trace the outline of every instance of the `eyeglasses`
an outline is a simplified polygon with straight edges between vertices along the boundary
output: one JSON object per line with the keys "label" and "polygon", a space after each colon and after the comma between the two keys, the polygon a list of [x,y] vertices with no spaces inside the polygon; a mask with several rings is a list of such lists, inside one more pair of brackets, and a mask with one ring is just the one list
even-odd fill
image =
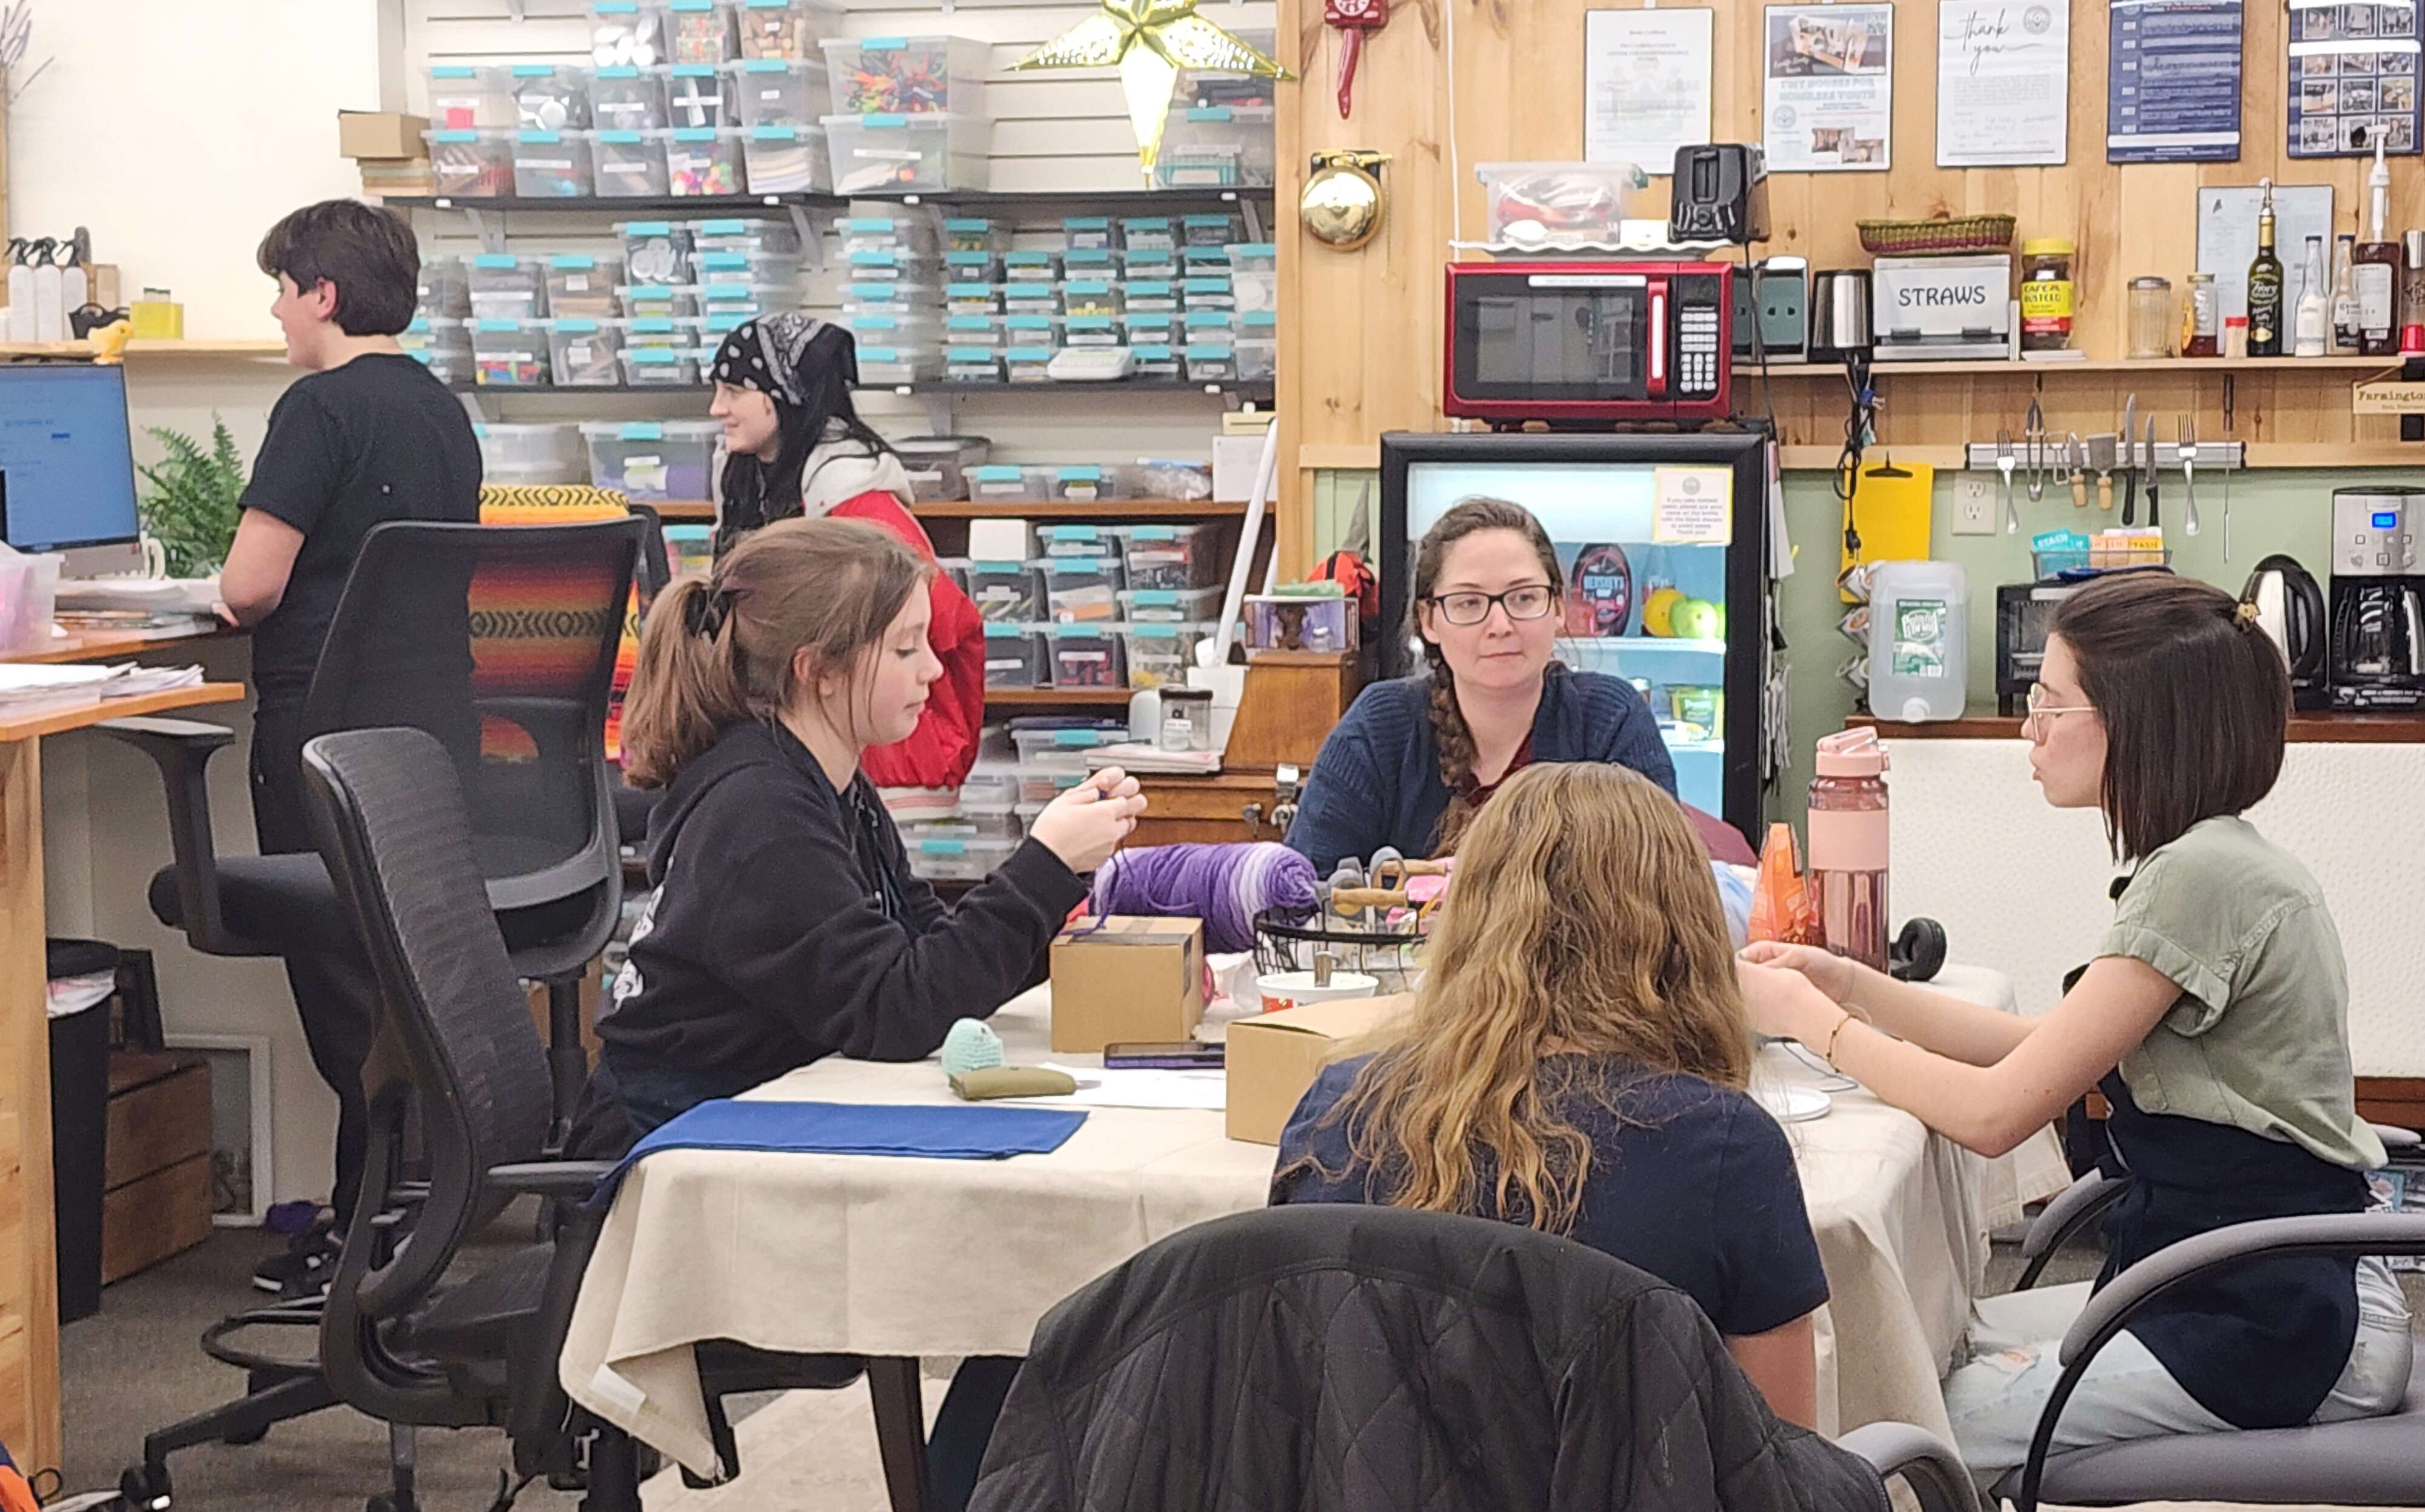
{"label": "eyeglasses", "polygon": [[1510,620],[1528,621],[1547,617],[1556,601],[1556,589],[1546,586],[1525,585],[1496,594],[1459,592],[1434,596],[1426,602],[1436,605],[1448,624],[1462,627],[1482,624],[1494,605],[1502,607]]}
{"label": "eyeglasses", "polygon": [[2092,705],[2057,706],[2047,702],[2050,695],[2042,684],[2032,684],[2027,695],[2023,732],[2032,739],[2040,739],[2052,719],[2063,715],[2095,711]]}

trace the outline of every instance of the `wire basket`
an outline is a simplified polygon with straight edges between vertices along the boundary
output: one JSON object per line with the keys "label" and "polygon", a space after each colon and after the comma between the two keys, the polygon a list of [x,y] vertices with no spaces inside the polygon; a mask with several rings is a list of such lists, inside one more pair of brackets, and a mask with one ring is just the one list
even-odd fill
{"label": "wire basket", "polygon": [[1855,222],[1863,249],[1879,256],[1951,255],[2001,251],[2011,245],[2017,219],[2013,215],[1981,215],[1917,220],[1861,219]]}
{"label": "wire basket", "polygon": [[1419,933],[1363,928],[1302,909],[1271,908],[1259,911],[1254,918],[1256,968],[1260,974],[1313,970],[1315,954],[1325,952],[1338,957],[1339,969],[1373,975],[1384,995],[1411,990],[1420,977],[1426,937]]}

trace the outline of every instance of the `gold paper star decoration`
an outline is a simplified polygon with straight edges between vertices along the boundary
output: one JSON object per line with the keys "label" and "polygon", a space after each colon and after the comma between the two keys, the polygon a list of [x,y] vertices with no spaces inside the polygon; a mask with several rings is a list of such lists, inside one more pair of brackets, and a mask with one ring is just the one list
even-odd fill
{"label": "gold paper star decoration", "polygon": [[1100,0],[1100,11],[1044,44],[1011,67],[1016,70],[1117,67],[1138,146],[1140,165],[1149,173],[1157,159],[1174,88],[1181,69],[1248,73],[1283,80],[1294,77],[1284,67],[1216,24],[1196,14],[1197,0]]}

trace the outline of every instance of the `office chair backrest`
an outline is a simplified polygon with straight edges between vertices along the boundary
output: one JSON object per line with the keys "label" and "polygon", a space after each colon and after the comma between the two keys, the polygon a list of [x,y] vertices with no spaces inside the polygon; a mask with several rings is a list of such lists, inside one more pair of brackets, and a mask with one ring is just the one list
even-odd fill
{"label": "office chair backrest", "polygon": [[614,671],[603,743],[608,761],[620,763],[620,723],[624,701],[635,669],[640,624],[646,607],[670,581],[671,564],[660,520],[651,507],[632,505],[621,491],[585,485],[483,485],[480,496],[480,520],[483,524],[525,526],[635,517],[645,525],[634,589],[629,600]]}
{"label": "office chair backrest", "polygon": [[1375,1206],[1311,1203],[1212,1219],[1161,1241],[1066,1299],[1042,1320],[994,1432],[970,1512],[1029,1512],[1097,1503],[1189,1512],[1255,1504],[1321,1512],[1367,1506],[1492,1508],[1497,1512],[1579,1506],[1887,1509],[1877,1472],[1813,1434],[1776,1421],[1691,1297],[1633,1267],[1573,1241],[1495,1221]]}
{"label": "office chair backrest", "polygon": [[616,831],[602,743],[613,673],[645,522],[629,517],[576,523],[501,527],[456,523],[390,523],[371,531],[345,587],[306,701],[306,733],[405,726],[428,732],[452,759],[474,816],[477,861],[494,908],[527,910],[602,888],[616,877]]}
{"label": "office chair backrest", "polygon": [[[368,1247],[349,1236],[323,1320],[323,1359],[342,1399],[373,1415],[412,1420],[410,1413],[378,1411],[379,1392],[414,1390],[385,1360],[377,1325],[408,1313],[429,1293],[464,1238],[492,1205],[486,1198],[486,1172],[496,1165],[540,1160],[551,1125],[551,1086],[545,1055],[495,919],[483,895],[470,814],[449,756],[432,735],[410,728],[324,734],[305,744],[302,765],[315,840],[371,961],[383,1010],[363,1079],[372,1122],[365,1187],[396,1179],[408,1108],[416,1119],[428,1173],[428,1194],[386,1263],[371,1267]],[[367,1191],[355,1209],[357,1224],[370,1225],[385,1204]]]}

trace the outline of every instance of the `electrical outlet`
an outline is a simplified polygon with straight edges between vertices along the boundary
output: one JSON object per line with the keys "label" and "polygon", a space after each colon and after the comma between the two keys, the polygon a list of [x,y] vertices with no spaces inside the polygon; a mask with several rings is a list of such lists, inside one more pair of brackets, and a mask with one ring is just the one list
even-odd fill
{"label": "electrical outlet", "polygon": [[1952,494],[1953,507],[1951,533],[1954,535],[1993,535],[1996,531],[1997,491],[2000,475],[1977,472],[1963,472],[1955,476]]}

